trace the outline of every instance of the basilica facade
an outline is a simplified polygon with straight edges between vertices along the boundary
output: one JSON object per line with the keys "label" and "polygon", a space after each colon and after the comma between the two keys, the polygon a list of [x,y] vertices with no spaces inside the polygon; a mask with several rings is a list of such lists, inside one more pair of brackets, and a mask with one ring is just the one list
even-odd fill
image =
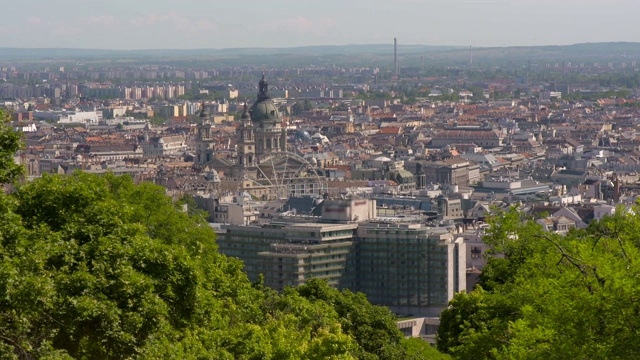
{"label": "basilica facade", "polygon": [[222,188],[232,192],[238,191],[247,192],[259,199],[285,198],[290,196],[321,195],[326,191],[326,184],[317,174],[314,167],[304,159],[287,149],[287,132],[277,106],[269,95],[269,84],[263,76],[259,83],[257,98],[250,109],[245,105],[244,111],[236,128],[236,155],[234,159],[216,157],[211,134],[211,124],[208,120],[208,115],[204,109],[200,114],[201,122],[198,126],[196,136],[196,153],[194,167],[201,169],[213,169],[222,174]]}

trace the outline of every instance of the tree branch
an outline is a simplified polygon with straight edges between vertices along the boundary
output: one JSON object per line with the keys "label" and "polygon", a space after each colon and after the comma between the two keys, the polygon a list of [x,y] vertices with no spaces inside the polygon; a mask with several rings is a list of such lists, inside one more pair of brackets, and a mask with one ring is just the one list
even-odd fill
{"label": "tree branch", "polygon": [[541,238],[550,242],[556,247],[561,254],[562,256],[560,260],[559,260],[557,264],[558,264],[564,259],[566,259],[584,275],[582,276],[588,277],[588,273],[584,270],[583,265],[578,264],[572,256],[568,255],[562,247],[556,242],[550,238],[546,236],[540,235],[535,235],[536,237]]}

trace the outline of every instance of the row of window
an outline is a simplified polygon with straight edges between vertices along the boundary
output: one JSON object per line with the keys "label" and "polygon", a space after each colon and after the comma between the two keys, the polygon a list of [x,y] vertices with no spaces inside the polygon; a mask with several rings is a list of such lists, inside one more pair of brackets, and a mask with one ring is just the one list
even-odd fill
{"label": "row of window", "polygon": [[374,295],[366,294],[369,300],[374,303],[383,303],[387,304],[391,306],[418,306],[441,305],[447,305],[447,300],[446,296],[442,296],[420,297],[398,297],[396,298],[387,296],[386,294]]}
{"label": "row of window", "polygon": [[345,236],[353,235],[354,231],[355,230],[333,230],[335,231],[330,231],[322,232],[322,237]]}

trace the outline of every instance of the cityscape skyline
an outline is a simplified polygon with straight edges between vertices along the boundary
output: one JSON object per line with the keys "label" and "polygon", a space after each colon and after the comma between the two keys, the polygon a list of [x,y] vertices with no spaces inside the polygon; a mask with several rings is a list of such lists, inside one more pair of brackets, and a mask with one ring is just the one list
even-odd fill
{"label": "cityscape skyline", "polygon": [[122,0],[96,0],[90,1],[68,0],[54,3],[35,0],[32,12],[23,12],[18,2],[5,5],[6,13],[15,15],[4,19],[0,27],[0,47],[37,48],[72,48],[128,50],[157,49],[210,49],[260,47],[289,47],[325,45],[372,44],[392,43],[394,37],[398,38],[399,45],[429,45],[482,47],[560,45],[590,42],[638,42],[640,37],[633,29],[633,16],[640,8],[640,4],[629,0],[616,0],[605,6],[595,1],[565,1],[558,3],[545,0],[534,3],[516,3],[512,1],[496,0],[481,3],[459,0],[449,2],[405,0],[391,2],[378,0],[363,4],[355,0],[329,0],[319,4],[300,4],[285,0],[263,1],[253,0],[245,2],[241,8],[234,3],[215,4],[198,0],[185,1],[179,9],[171,2],[142,0],[133,3]]}

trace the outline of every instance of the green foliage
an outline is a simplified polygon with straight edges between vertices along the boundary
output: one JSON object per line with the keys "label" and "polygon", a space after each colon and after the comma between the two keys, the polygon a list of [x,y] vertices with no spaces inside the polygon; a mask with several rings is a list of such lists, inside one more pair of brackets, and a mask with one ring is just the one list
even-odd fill
{"label": "green foliage", "polygon": [[404,340],[404,347],[406,348],[407,354],[405,358],[409,360],[414,359],[420,359],[443,360],[450,360],[451,358],[448,354],[444,354],[439,352],[436,348],[432,346],[424,340],[416,338],[409,338]]}
{"label": "green foliage", "polygon": [[22,148],[21,136],[18,132],[14,131],[10,124],[11,120],[10,115],[0,109],[0,184],[12,183],[18,179],[24,172],[24,168],[14,162],[14,156],[18,150]]}
{"label": "green foliage", "polygon": [[441,315],[441,324],[438,333],[438,348],[458,358],[497,359],[573,359],[578,358],[601,359],[623,359],[636,358],[640,351],[637,335],[640,324],[640,280],[637,275],[640,271],[640,242],[637,235],[640,229],[640,213],[636,207],[634,215],[621,212],[593,223],[586,229],[572,231],[565,236],[543,232],[540,226],[512,211],[496,217],[485,241],[504,257],[490,260],[482,279],[482,285],[469,294],[458,294]]}
{"label": "green foliage", "polygon": [[450,92],[446,89],[445,88],[442,95],[436,98],[443,101],[447,101],[456,102],[460,100],[459,93],[460,92],[456,91]]}
{"label": "green foliage", "polygon": [[595,101],[600,99],[619,98],[628,98],[631,96],[631,92],[628,90],[621,90],[617,91],[611,90],[604,92],[586,93],[574,92],[562,95],[562,100],[582,100]]}
{"label": "green foliage", "polygon": [[348,111],[350,108],[348,104],[344,103],[340,103],[334,107],[334,110],[339,111]]}
{"label": "green foliage", "polygon": [[[177,99],[184,100],[196,101],[205,100],[214,100],[214,94],[215,93],[200,93],[199,89],[191,89],[186,91],[185,90],[185,94],[177,97]],[[218,98],[222,98],[222,96],[218,96]]]}
{"label": "green foliage", "polygon": [[150,123],[154,125],[162,125],[166,123],[167,119],[160,116],[156,116],[149,118]]}
{"label": "green foliage", "polygon": [[356,98],[366,100],[389,100],[393,98],[389,92],[379,91],[372,91],[366,92],[362,91]]}
{"label": "green foliage", "polygon": [[291,110],[293,116],[297,116],[301,115],[304,109],[302,104],[298,103],[300,102],[296,102],[292,105]]}
{"label": "green foliage", "polygon": [[305,111],[310,111],[314,109],[314,105],[310,100],[306,99],[305,99],[303,107],[304,112]]}
{"label": "green foliage", "polygon": [[608,87],[613,86],[621,86],[630,89],[636,88],[640,86],[640,75],[636,73],[621,72],[621,73],[612,74],[608,74],[599,76],[598,81],[600,86]]}
{"label": "green foliage", "polygon": [[203,219],[207,219],[208,215],[206,211],[198,208],[195,200],[193,196],[189,194],[184,194],[177,200],[177,205],[181,206],[186,207],[187,214],[191,217],[198,217]]}
{"label": "green foliage", "polygon": [[[112,176],[98,177],[80,173],[70,177],[46,176],[39,180],[19,188],[6,210],[16,231],[14,236],[3,238],[3,283],[8,285],[1,291],[5,299],[16,299],[20,302],[2,304],[5,328],[0,331],[7,338],[20,338],[34,332],[51,335],[45,338],[57,349],[61,349],[75,357],[116,357],[137,352],[151,335],[166,329],[180,329],[189,325],[211,324],[224,327],[224,315],[211,313],[206,308],[220,302],[207,288],[218,282],[226,282],[234,278],[240,285],[244,279],[239,262],[223,260],[216,250],[213,234],[205,222],[180,212],[160,188],[150,184],[135,186],[129,178]],[[242,286],[233,287],[229,285],[216,290],[228,296],[244,291]],[[29,344],[28,348],[38,348],[39,344]]]}
{"label": "green foliage", "polygon": [[491,297],[480,287],[469,294],[463,292],[456,295],[451,301],[449,307],[441,313],[441,323],[437,335],[437,344],[440,351],[452,353],[457,358],[490,358],[492,349],[500,346],[505,337],[504,334],[510,319],[514,319],[517,310],[510,306],[508,302],[496,297]]}
{"label": "green foliage", "polygon": [[315,279],[296,289],[300,295],[316,304],[323,303],[331,305],[337,312],[343,331],[355,339],[359,346],[357,353],[359,359],[403,359],[407,352],[403,345],[403,337],[395,323],[395,317],[388,309],[370,304],[362,293],[353,293],[348,290],[339,291],[328,286],[325,282]]}

